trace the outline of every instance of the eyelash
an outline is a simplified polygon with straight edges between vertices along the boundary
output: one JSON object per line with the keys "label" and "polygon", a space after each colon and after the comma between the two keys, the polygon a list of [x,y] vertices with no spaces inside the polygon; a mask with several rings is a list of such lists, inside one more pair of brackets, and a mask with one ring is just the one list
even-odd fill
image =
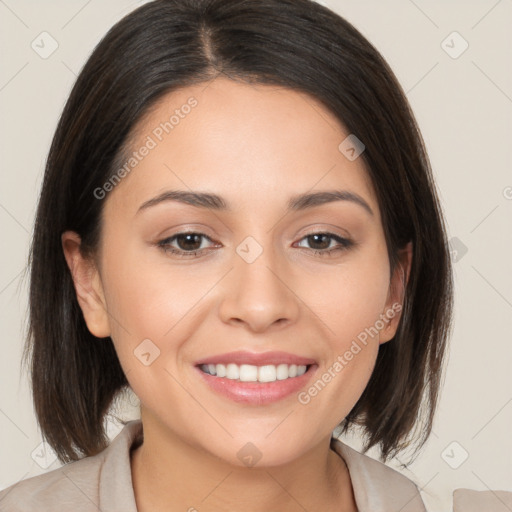
{"label": "eyelash", "polygon": [[[169,245],[180,236],[193,235],[197,235],[212,242],[211,238],[204,234],[197,232],[189,231],[191,232],[182,232],[162,240],[157,243],[158,247],[165,253],[170,253],[181,258],[193,258],[204,251],[206,249],[201,249],[193,251],[185,251],[173,248]],[[301,241],[315,235],[324,235],[338,242],[339,246],[329,249],[320,250],[316,249],[311,249],[315,255],[322,256],[331,256],[334,252],[343,251],[355,246],[355,241],[341,237],[332,233],[319,231],[306,234],[301,240]]]}

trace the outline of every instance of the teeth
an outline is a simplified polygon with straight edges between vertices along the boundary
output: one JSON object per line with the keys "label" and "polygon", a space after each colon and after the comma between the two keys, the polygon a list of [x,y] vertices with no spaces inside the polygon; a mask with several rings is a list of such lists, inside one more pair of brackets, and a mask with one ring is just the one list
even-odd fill
{"label": "teeth", "polygon": [[306,365],[285,364],[257,366],[244,364],[238,365],[231,363],[226,365],[222,364],[206,364],[201,365],[201,370],[213,376],[221,377],[225,377],[231,380],[238,380],[242,382],[273,382],[277,380],[283,380],[300,376],[304,374],[307,369]]}

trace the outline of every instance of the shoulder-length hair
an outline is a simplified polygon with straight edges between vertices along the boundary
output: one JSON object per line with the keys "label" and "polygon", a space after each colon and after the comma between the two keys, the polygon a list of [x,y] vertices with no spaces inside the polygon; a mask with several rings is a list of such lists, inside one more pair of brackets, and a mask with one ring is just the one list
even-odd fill
{"label": "shoulder-length hair", "polygon": [[29,320],[23,362],[29,361],[35,411],[43,436],[63,463],[96,454],[108,446],[105,419],[116,397],[130,388],[109,337],[99,342],[85,324],[61,245],[61,233],[70,229],[81,235],[83,255],[94,255],[99,242],[103,202],[93,192],[109,180],[125,159],[124,151],[137,122],[165,95],[174,90],[210,80],[221,73],[236,81],[283,86],[312,95],[366,145],[362,157],[377,194],[391,270],[396,266],[398,250],[413,241],[413,260],[401,316],[395,338],[380,346],[376,365],[365,391],[341,424],[342,433],[360,425],[367,439],[364,451],[379,444],[384,462],[411,444],[410,435],[415,427],[421,427],[415,439],[418,451],[429,437],[436,408],[452,314],[452,270],[443,217],[423,140],[403,90],[383,57],[347,20],[312,0],[157,0],[139,7],[114,25],[98,44],[81,71],[64,108],[49,151],[30,250]]}

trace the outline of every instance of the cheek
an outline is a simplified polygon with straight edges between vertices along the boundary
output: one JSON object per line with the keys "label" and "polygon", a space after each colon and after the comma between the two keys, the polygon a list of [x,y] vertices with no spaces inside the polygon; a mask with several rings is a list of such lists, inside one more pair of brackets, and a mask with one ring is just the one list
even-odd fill
{"label": "cheek", "polygon": [[167,391],[177,397],[183,392],[170,374],[174,374],[189,346],[197,331],[213,308],[211,290],[218,281],[219,269],[200,272],[191,270],[191,266],[184,264],[170,264],[163,255],[156,262],[139,251],[129,251],[125,243],[122,257],[104,263],[106,280],[105,287],[110,314],[111,336],[122,367],[132,387],[141,400],[146,403],[163,393],[162,382],[166,381]]}
{"label": "cheek", "polygon": [[[362,255],[352,264],[342,265],[336,272],[324,276],[317,276],[314,287],[309,288],[308,304],[321,321],[323,327],[325,350],[318,373],[315,389],[308,391],[305,401],[317,392],[325,397],[317,401],[317,407],[329,408],[329,404],[338,403],[337,415],[341,409],[346,415],[362,394],[371,376],[379,349],[379,332],[388,323],[381,320],[385,317],[389,283],[389,269],[385,253],[376,249],[367,253]],[[329,388],[324,393],[323,388]]]}
{"label": "cheek", "polygon": [[[386,255],[376,251],[366,251],[356,258],[341,265],[335,271],[315,276],[314,287],[309,282],[307,301],[311,308],[325,323],[329,336],[336,348],[342,350],[347,342],[355,338],[362,332],[373,327],[385,311],[386,304],[389,288],[389,267],[387,263]],[[308,282],[303,284],[308,287]]]}
{"label": "cheek", "polygon": [[190,313],[194,306],[208,290],[204,277],[188,270],[186,265],[170,265],[162,255],[155,263],[154,253],[159,249],[146,247],[142,251],[134,242],[131,248],[129,242],[121,244],[124,248],[122,255],[105,262],[104,273],[106,277],[105,290],[109,308],[118,322],[113,321],[115,330],[119,332],[120,326],[115,324],[122,324],[120,335],[129,331],[133,338],[152,338],[159,340],[168,335],[178,322]]}
{"label": "cheek", "polygon": [[105,287],[110,313],[111,335],[119,360],[132,388],[142,401],[149,404],[163,395],[162,382],[166,382],[169,393],[180,396],[180,388],[166,370],[174,374],[173,363],[182,347],[193,335],[195,326],[202,321],[200,304],[205,292],[204,280],[188,272],[167,266],[148,265],[139,258],[131,258],[126,254],[111,266],[105,266],[105,274],[109,276]]}
{"label": "cheek", "polygon": [[385,298],[378,286],[370,279],[365,287],[359,279],[357,285],[350,280],[343,281],[338,288],[333,288],[329,301],[324,304],[324,314],[320,315],[327,326],[324,330],[322,357],[314,379],[309,386],[297,396],[298,401],[310,415],[326,418],[326,423],[333,429],[351,411],[361,396],[369,381],[375,365],[379,348],[378,325]]}

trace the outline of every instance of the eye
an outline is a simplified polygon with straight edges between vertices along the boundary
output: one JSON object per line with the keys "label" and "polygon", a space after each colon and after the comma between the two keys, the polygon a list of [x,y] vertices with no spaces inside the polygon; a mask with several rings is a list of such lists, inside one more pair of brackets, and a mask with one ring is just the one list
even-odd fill
{"label": "eye", "polygon": [[[347,238],[341,237],[335,234],[327,232],[317,232],[313,233],[310,233],[302,239],[313,245],[312,249],[315,254],[323,256],[324,255],[330,255],[335,252],[339,251],[343,251],[355,245],[353,241]],[[335,242],[334,246],[331,245],[332,242]]]}
{"label": "eye", "polygon": [[[174,254],[180,257],[193,257],[205,250],[202,241],[206,240],[213,242],[207,235],[196,232],[182,232],[174,235],[159,242],[158,245],[164,252]],[[172,244],[177,244],[177,248]]]}

